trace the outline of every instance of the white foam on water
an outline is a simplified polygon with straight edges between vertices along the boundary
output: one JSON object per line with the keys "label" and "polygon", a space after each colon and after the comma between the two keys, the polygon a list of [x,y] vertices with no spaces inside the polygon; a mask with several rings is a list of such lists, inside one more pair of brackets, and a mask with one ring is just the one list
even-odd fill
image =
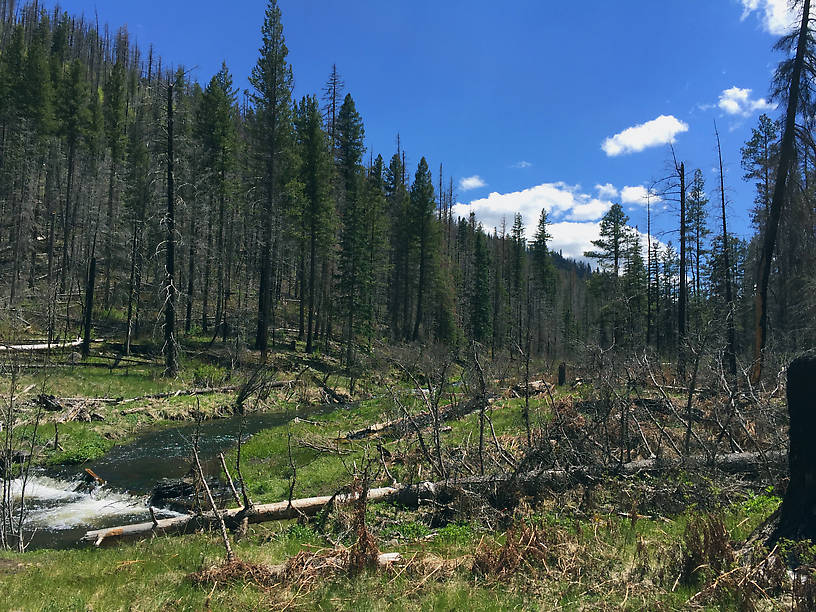
{"label": "white foam on water", "polygon": [[81,526],[95,526],[100,522],[112,517],[145,514],[147,510],[144,498],[135,498],[125,494],[101,491],[85,495],[80,495],[78,499],[53,507],[30,511],[28,518],[30,525],[43,529],[58,530],[70,529]]}
{"label": "white foam on water", "polygon": [[[75,499],[83,496],[75,490],[80,483],[78,481],[72,482],[68,482],[55,479],[44,476],[31,476],[26,481],[24,490],[26,499],[30,501],[34,500],[43,501],[54,501]],[[23,491],[23,479],[16,479],[11,481],[11,492],[14,499],[19,500]]]}
{"label": "white foam on water", "polygon": [[[25,485],[25,497],[28,510],[26,522],[29,528],[33,527],[42,530],[67,530],[83,526],[97,527],[116,517],[148,517],[147,497],[135,497],[124,493],[109,491],[99,487],[90,492],[78,491],[81,481],[70,482],[38,475],[29,477]],[[12,496],[19,504],[23,483],[21,479],[11,481]],[[162,510],[156,514],[160,516],[173,516],[177,513]]]}

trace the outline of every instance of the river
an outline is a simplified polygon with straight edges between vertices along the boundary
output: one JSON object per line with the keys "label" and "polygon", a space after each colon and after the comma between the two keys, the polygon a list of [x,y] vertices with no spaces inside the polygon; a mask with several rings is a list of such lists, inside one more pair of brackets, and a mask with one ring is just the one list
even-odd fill
{"label": "river", "polygon": [[[100,459],[76,466],[66,466],[37,470],[30,475],[25,490],[27,514],[26,529],[31,539],[30,549],[45,548],[63,549],[77,546],[79,539],[87,530],[150,520],[148,505],[149,494],[161,479],[184,477],[191,469],[192,441],[197,428],[193,423],[180,426],[152,431],[144,434],[127,444],[115,446]],[[200,432],[199,453],[205,473],[213,477],[221,471],[218,454],[236,447],[241,417],[202,422]],[[282,425],[297,417],[304,418],[326,407],[306,407],[289,413],[257,413],[244,416],[244,434],[245,438],[265,429]],[[88,492],[85,476],[87,467],[106,482]],[[158,518],[175,515],[174,511],[160,508],[155,512]],[[20,482],[16,481],[12,484],[19,496]]]}

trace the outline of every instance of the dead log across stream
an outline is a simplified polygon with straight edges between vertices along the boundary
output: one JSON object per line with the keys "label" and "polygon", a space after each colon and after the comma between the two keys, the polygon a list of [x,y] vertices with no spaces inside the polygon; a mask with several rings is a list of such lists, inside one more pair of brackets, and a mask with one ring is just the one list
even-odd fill
{"label": "dead log across stream", "polygon": [[[627,476],[664,471],[680,467],[701,469],[714,468],[730,473],[757,473],[766,467],[760,453],[736,453],[718,456],[712,461],[704,457],[693,457],[682,459],[656,459],[640,460],[617,466],[581,466],[573,468],[548,470],[519,474],[504,473],[431,483],[427,482],[409,486],[376,488],[368,491],[368,501],[397,501],[406,506],[417,506],[422,500],[443,499],[463,489],[489,491],[499,486],[512,491],[534,493],[546,487],[563,486],[591,478],[620,475]],[[89,531],[80,540],[84,543],[92,543],[98,546],[107,543],[139,539],[156,535],[173,535],[189,533],[199,529],[214,526],[218,519],[212,512],[199,515],[186,515],[142,523]],[[242,508],[228,510],[222,514],[227,524],[238,524],[245,516],[250,524],[296,518],[302,515],[314,516],[330,503],[347,504],[358,499],[354,494],[313,497],[256,506],[246,514]],[[782,466],[787,457],[787,452],[764,453],[767,460]]]}

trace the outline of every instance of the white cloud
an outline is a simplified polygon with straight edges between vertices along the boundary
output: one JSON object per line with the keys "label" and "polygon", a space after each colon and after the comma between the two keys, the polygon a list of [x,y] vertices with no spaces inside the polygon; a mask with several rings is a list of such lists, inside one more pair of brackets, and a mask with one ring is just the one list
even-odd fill
{"label": "white cloud", "polygon": [[605,140],[601,147],[608,156],[613,157],[618,155],[639,152],[651,147],[674,143],[677,134],[687,132],[689,128],[688,124],[671,115],[661,115],[655,119],[629,128]]}
{"label": "white cloud", "polygon": [[604,201],[597,199],[593,199],[587,202],[578,204],[573,207],[566,216],[566,219],[573,221],[593,221],[600,218],[611,208],[612,204],[610,201]]}
{"label": "white cloud", "polygon": [[532,163],[522,160],[512,165],[512,168],[520,169],[524,169],[528,168],[532,166]]}
{"label": "white cloud", "polygon": [[611,183],[607,183],[603,185],[599,184],[595,186],[596,191],[597,190],[599,198],[614,199],[618,197],[619,193],[617,189]]}
{"label": "white cloud", "polygon": [[744,117],[749,117],[754,113],[758,111],[771,110],[777,107],[763,98],[751,99],[752,89],[744,88],[739,88],[735,86],[722,92],[719,99],[718,106],[722,111],[730,115],[738,115]]}
{"label": "white cloud", "polygon": [[655,192],[651,192],[641,185],[642,186],[627,186],[622,189],[620,195],[621,202],[624,204],[637,204],[645,207],[647,203],[647,196],[651,194],[651,202],[654,203],[661,201],[661,199]]}
{"label": "white cloud", "polygon": [[508,232],[515,212],[521,213],[528,237],[533,235],[542,209],[546,209],[550,215],[552,240],[551,248],[563,251],[565,256],[579,258],[591,247],[591,241],[598,238],[598,220],[608,211],[612,204],[609,199],[593,196],[582,191],[580,186],[557,182],[542,184],[525,190],[503,194],[495,192],[469,203],[459,203],[455,205],[453,213],[455,217],[468,217],[472,210],[488,232],[492,232],[493,228],[500,228],[503,220],[507,223]]}
{"label": "white cloud", "polygon": [[474,176],[463,178],[460,181],[459,186],[461,191],[466,191],[481,188],[487,186],[486,182],[478,175],[474,175]]}
{"label": "white cloud", "polygon": [[592,241],[600,238],[600,223],[589,223],[561,222],[552,224],[549,229],[552,239],[548,246],[553,251],[560,252],[566,257],[584,261],[588,261],[584,257],[585,252],[593,249]]}
{"label": "white cloud", "polygon": [[795,12],[790,9],[789,0],[741,0],[743,7],[743,11],[742,20],[746,19],[749,15],[755,12],[759,12],[764,29],[771,34],[776,35],[782,35],[788,33],[797,21],[797,16]]}

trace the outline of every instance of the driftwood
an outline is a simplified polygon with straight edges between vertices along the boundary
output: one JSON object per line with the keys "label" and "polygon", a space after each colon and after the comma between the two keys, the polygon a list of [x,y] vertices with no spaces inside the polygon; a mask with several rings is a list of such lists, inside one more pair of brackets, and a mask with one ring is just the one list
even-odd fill
{"label": "driftwood", "polygon": [[[617,466],[581,466],[573,468],[545,470],[520,474],[504,473],[443,481],[435,483],[426,482],[413,485],[377,488],[368,492],[368,501],[396,501],[406,506],[415,506],[424,500],[444,501],[464,489],[486,493],[500,488],[507,494],[513,495],[517,492],[534,493],[548,487],[566,486],[592,478],[620,475],[628,476],[662,471],[682,467],[686,469],[714,468],[730,473],[757,473],[764,469],[764,463],[759,453],[736,453],[716,457],[712,460],[704,457],[692,457],[684,459],[652,459],[635,461]],[[81,542],[92,543],[96,545],[143,538],[155,535],[172,535],[188,533],[217,525],[218,517],[212,512],[198,515],[188,515],[163,519],[156,521],[89,531],[81,538]],[[257,523],[316,515],[329,504],[347,504],[357,500],[357,495],[352,493],[333,496],[322,496],[255,506],[248,512],[241,508],[227,510],[221,514],[227,525],[235,526],[245,519],[251,523]],[[782,466],[788,454],[784,452],[766,453],[767,459]]]}

